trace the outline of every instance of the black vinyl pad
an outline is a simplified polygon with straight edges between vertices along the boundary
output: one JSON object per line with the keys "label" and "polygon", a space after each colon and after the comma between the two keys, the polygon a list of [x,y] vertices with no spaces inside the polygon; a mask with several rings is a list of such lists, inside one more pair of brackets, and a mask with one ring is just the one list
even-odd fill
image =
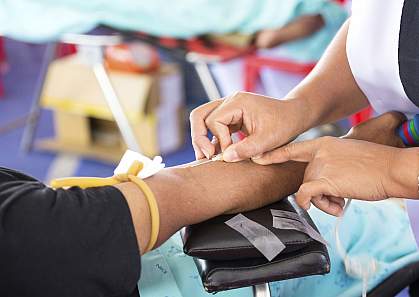
{"label": "black vinyl pad", "polygon": [[286,246],[286,249],[270,262],[244,237],[223,223],[235,215],[224,215],[199,224],[187,227],[182,232],[182,238],[184,242],[184,252],[193,257],[201,276],[204,287],[208,292],[214,292],[275,281],[319,274],[327,274],[330,270],[330,261],[326,246],[312,239],[304,233],[294,230],[279,230],[272,227],[272,217],[270,209],[276,209],[296,212],[317,230],[314,224],[306,212],[300,208],[289,198],[256,210],[244,213],[246,217],[257,222],[275,233]]}

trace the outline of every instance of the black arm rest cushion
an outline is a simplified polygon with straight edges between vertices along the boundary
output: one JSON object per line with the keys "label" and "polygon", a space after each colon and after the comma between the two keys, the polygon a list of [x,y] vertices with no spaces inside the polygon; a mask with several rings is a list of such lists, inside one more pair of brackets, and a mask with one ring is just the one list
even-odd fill
{"label": "black arm rest cushion", "polygon": [[244,213],[246,217],[261,224],[276,234],[286,246],[285,250],[270,262],[244,237],[224,223],[235,215],[223,215],[195,225],[186,227],[182,232],[182,237],[184,244],[184,253],[193,256],[206,290],[212,292],[236,288],[269,282],[311,275],[328,273],[330,269],[330,262],[327,250],[324,245],[313,240],[304,233],[293,230],[279,230],[272,227],[272,217],[270,209],[277,209],[291,211],[297,213],[316,229],[314,224],[308,214],[294,203],[293,198],[288,198],[262,208]]}

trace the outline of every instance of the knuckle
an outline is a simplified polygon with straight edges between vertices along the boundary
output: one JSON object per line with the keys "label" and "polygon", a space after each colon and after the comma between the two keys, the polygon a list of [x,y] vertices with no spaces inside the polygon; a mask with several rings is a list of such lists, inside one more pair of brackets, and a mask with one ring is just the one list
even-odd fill
{"label": "knuckle", "polygon": [[324,176],[319,179],[320,183],[321,182],[323,190],[326,192],[328,192],[329,195],[337,197],[341,195],[339,195],[339,190],[338,188],[333,181],[329,177],[325,176]]}
{"label": "knuckle", "polygon": [[252,156],[258,153],[259,145],[253,141],[252,141],[247,144],[245,152],[247,156]]}
{"label": "knuckle", "polygon": [[237,93],[236,91],[232,97],[231,95],[231,101],[240,101],[242,102],[247,100],[248,98],[249,93],[244,91],[237,91]]}
{"label": "knuckle", "polygon": [[292,159],[295,154],[293,153],[294,151],[295,153],[297,144],[293,143],[290,143],[278,149],[276,154],[278,157],[282,157],[288,160]]}
{"label": "knuckle", "polygon": [[253,141],[249,141],[237,147],[236,151],[239,157],[242,158],[247,158],[252,157],[257,154],[257,146]]}
{"label": "knuckle", "polygon": [[213,132],[215,132],[211,130],[213,130],[215,121],[213,116],[208,116],[204,121],[205,125],[209,128],[211,128],[209,129]]}
{"label": "knuckle", "polygon": [[190,115],[189,116],[189,120],[192,122],[200,118],[201,118],[200,111],[200,107],[198,107],[191,111]]}
{"label": "knuckle", "polygon": [[197,148],[204,146],[206,141],[204,140],[207,140],[206,136],[197,136],[192,139],[192,145],[195,147],[199,147]]}
{"label": "knuckle", "polygon": [[219,141],[220,141],[222,145],[228,145],[230,143],[231,139],[231,137],[227,131],[223,131],[222,133],[219,133]]}
{"label": "knuckle", "polygon": [[279,150],[280,155],[282,153],[286,156],[284,157],[290,158],[292,154],[292,151],[294,151],[296,145],[294,144],[296,143],[291,143],[289,144],[285,146],[284,146],[282,150]]}

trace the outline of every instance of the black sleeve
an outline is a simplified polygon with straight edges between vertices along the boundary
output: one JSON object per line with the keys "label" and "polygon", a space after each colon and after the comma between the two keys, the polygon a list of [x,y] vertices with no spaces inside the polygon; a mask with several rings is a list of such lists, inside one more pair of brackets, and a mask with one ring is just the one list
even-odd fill
{"label": "black sleeve", "polygon": [[114,187],[101,187],[82,190],[76,187],[66,190],[52,190],[34,179],[20,173],[0,167],[0,296],[63,297],[93,296],[114,297],[130,296],[135,290],[140,274],[140,254],[130,212],[126,201],[122,194]]}

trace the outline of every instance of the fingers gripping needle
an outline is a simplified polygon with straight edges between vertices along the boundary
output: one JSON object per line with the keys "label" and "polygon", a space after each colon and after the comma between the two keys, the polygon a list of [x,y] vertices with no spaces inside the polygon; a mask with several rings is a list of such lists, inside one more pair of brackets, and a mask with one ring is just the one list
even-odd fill
{"label": "fingers gripping needle", "polygon": [[190,167],[194,167],[198,166],[212,162],[217,161],[223,161],[223,157],[221,152],[220,154],[216,155],[210,159],[207,160],[193,165]]}

